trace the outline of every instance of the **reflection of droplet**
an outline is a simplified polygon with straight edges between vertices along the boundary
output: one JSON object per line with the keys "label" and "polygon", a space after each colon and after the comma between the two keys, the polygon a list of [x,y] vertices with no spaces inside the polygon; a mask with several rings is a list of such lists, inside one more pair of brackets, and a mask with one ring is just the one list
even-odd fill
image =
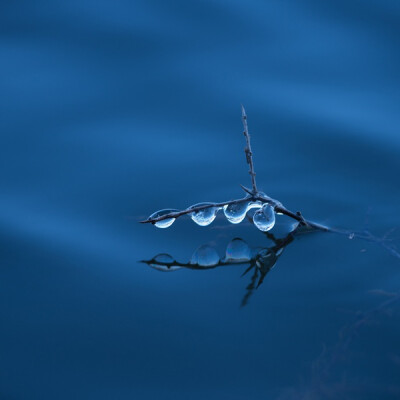
{"label": "reflection of droplet", "polygon": [[265,232],[271,230],[275,223],[275,213],[273,209],[270,205],[266,204],[264,204],[264,206],[260,209],[255,212],[253,217],[253,221],[257,228],[262,231]]}
{"label": "reflection of droplet", "polygon": [[[173,209],[164,209],[155,212],[151,215],[150,215],[148,219],[154,219],[164,215],[169,214],[173,212],[177,212],[179,210]],[[155,226],[159,228],[167,228],[173,224],[175,220],[175,218],[170,218],[168,219],[162,220],[154,223]]]}
{"label": "reflection of droplet", "polygon": [[249,202],[245,201],[244,201],[240,203],[236,203],[225,206],[224,211],[225,216],[230,223],[237,224],[241,222],[242,222],[245,217],[248,210],[249,204]]}
{"label": "reflection of droplet", "polygon": [[[199,225],[202,226],[206,226],[212,223],[214,220],[218,211],[218,208],[214,207],[210,207],[204,208],[202,209],[189,214],[193,221]],[[201,206],[210,205],[212,204],[210,203],[198,203],[198,204],[191,206],[189,209]]]}
{"label": "reflection of droplet", "polygon": [[150,264],[151,267],[160,271],[166,272],[173,271],[180,269],[182,267],[176,266],[171,266],[171,265],[174,261],[174,259],[168,254],[163,253],[165,254],[160,254],[154,257],[154,261],[158,264],[154,263]]}
{"label": "reflection of droplet", "polygon": [[219,262],[219,258],[218,254],[215,249],[208,245],[201,245],[193,254],[190,263],[193,264],[204,267],[209,267],[217,265]]}
{"label": "reflection of droplet", "polygon": [[247,243],[243,240],[239,238],[236,238],[231,241],[228,245],[226,249],[226,252],[225,261],[234,261],[238,262],[249,261],[251,258],[251,251]]}

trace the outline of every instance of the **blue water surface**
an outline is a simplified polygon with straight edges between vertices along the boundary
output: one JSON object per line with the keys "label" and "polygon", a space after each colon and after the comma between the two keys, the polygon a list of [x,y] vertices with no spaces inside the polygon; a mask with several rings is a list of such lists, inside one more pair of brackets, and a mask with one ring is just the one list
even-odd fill
{"label": "blue water surface", "polygon": [[[3,1],[0,7],[0,179],[1,185],[0,208],[1,265],[0,276],[0,398],[8,400],[81,399],[400,399],[400,259],[383,244],[400,248],[399,227],[400,119],[400,3],[395,0],[288,0],[248,1],[227,0],[41,1]],[[248,222],[231,225],[220,214],[210,227],[199,227],[183,216],[167,230],[137,223],[155,211],[168,207],[182,209],[198,202],[227,200],[243,196],[239,184],[250,185],[240,118],[242,102],[247,110],[259,188],[314,221],[352,230],[367,229],[385,242],[379,243],[327,233],[304,235],[289,243],[258,289],[251,290],[252,270],[242,277],[247,265],[233,265],[201,271],[185,268],[165,274],[140,262],[166,252],[181,263],[188,263],[197,247],[208,243],[223,259],[228,242],[240,237],[255,251],[271,246],[271,241]],[[279,215],[274,233],[286,229],[291,221]],[[241,307],[245,295],[251,293],[245,307]]]}

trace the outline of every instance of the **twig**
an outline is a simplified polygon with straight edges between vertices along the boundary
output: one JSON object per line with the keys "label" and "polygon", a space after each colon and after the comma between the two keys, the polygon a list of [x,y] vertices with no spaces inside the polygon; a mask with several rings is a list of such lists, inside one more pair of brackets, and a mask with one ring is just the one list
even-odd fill
{"label": "twig", "polygon": [[242,119],[244,131],[243,133],[246,139],[246,145],[245,150],[246,160],[249,165],[249,173],[251,176],[252,186],[252,190],[253,194],[257,194],[258,192],[256,184],[256,174],[254,168],[253,159],[252,155],[253,155],[251,148],[250,137],[248,130],[247,117],[246,112],[243,106],[244,105],[241,105],[242,113]]}
{"label": "twig", "polygon": [[245,198],[232,200],[224,202],[204,204],[196,207],[190,207],[184,210],[173,212],[159,216],[155,218],[149,218],[139,222],[144,223],[150,223],[154,224],[160,221],[174,218],[175,219],[183,215],[194,213],[210,207],[221,208],[233,204],[237,204],[248,201],[260,202],[262,205],[266,203],[272,206],[277,213],[280,213],[296,220],[304,225],[308,225],[326,231],[328,228],[313,222],[305,220],[301,214],[292,212],[284,207],[280,202],[258,191],[256,184],[254,166],[250,140],[250,136],[248,131],[247,116],[244,108],[242,105],[242,119],[244,131],[244,135],[246,139],[246,145],[245,150],[246,160],[249,166],[249,173],[251,177],[252,189],[249,189],[241,185],[242,189],[249,195]]}
{"label": "twig", "polygon": [[155,224],[157,222],[165,220],[174,218],[175,219],[183,215],[194,213],[212,207],[217,208],[221,208],[228,205],[233,204],[238,204],[243,202],[252,201],[258,201],[264,204],[266,203],[271,205],[277,213],[283,214],[291,218],[296,220],[301,223],[324,231],[328,231],[331,229],[327,227],[318,223],[306,220],[301,214],[294,213],[284,207],[277,201],[267,196],[259,194],[255,196],[253,195],[240,199],[233,200],[225,202],[215,203],[208,203],[208,204],[190,208],[184,210],[173,212],[154,218],[150,218],[139,222],[144,224],[149,223]]}
{"label": "twig", "polygon": [[175,219],[183,215],[195,213],[202,210],[213,207],[217,208],[217,210],[229,205],[245,202],[256,202],[261,205],[268,204],[272,207],[276,213],[285,215],[299,222],[299,225],[316,230],[346,235],[350,238],[357,238],[381,244],[384,247],[396,257],[400,259],[400,254],[396,248],[388,243],[387,235],[382,238],[375,237],[368,231],[359,231],[359,232],[342,229],[331,228],[315,222],[305,219],[299,211],[293,212],[284,207],[282,203],[268,196],[262,192],[258,191],[256,184],[255,174],[250,140],[250,136],[248,131],[247,116],[243,105],[241,106],[242,112],[243,132],[246,139],[246,145],[245,150],[246,160],[249,166],[249,173],[251,177],[252,189],[249,189],[242,185],[240,185],[247,194],[246,198],[232,200],[224,202],[203,204],[195,207],[190,207],[181,211],[177,211],[162,215],[155,218],[149,218],[139,222],[144,223],[150,223],[154,224],[160,221],[171,219]]}

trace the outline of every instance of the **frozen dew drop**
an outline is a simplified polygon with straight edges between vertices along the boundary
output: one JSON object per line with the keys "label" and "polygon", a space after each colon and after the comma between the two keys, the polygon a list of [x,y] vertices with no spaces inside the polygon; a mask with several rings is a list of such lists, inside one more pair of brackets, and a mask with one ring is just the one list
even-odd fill
{"label": "frozen dew drop", "polygon": [[263,204],[263,203],[259,201],[254,201],[256,202],[250,202],[248,206],[248,211],[252,209],[258,209],[262,208]]}
{"label": "frozen dew drop", "polygon": [[195,208],[201,206],[211,205],[209,206],[211,207],[207,207],[189,214],[192,220],[196,223],[201,226],[206,226],[212,223],[216,217],[217,213],[219,209],[217,207],[213,207],[211,203],[199,203],[197,204],[192,206],[188,209]]}
{"label": "frozen dew drop", "polygon": [[228,245],[226,249],[225,262],[243,262],[251,260],[251,250],[246,242],[240,238],[236,238],[231,241]]}
{"label": "frozen dew drop", "polygon": [[[248,211],[252,209],[257,209],[262,208],[264,203],[258,200],[250,202],[248,207]],[[267,197],[265,193],[263,192],[259,192],[259,195],[265,197]]]}
{"label": "frozen dew drop", "polygon": [[179,269],[182,268],[178,266],[174,266],[170,265],[174,262],[174,259],[168,254],[163,253],[165,254],[160,254],[154,257],[154,259],[155,263],[151,263],[150,265],[151,267],[160,271],[167,272],[174,271]]}
{"label": "frozen dew drop", "polygon": [[[155,226],[159,228],[167,228],[173,224],[176,218],[169,218],[154,223]],[[148,219],[154,219],[159,217],[173,212],[177,212],[179,210],[173,209],[165,209],[154,212],[152,215],[150,215]]]}
{"label": "frozen dew drop", "polygon": [[220,260],[218,254],[215,249],[208,245],[201,245],[193,254],[190,263],[202,267],[210,267],[214,266],[218,264]]}
{"label": "frozen dew drop", "polygon": [[253,220],[254,223],[258,229],[264,232],[268,231],[273,228],[273,227],[275,223],[275,213],[272,207],[268,204],[264,204],[264,206],[260,209],[259,209],[254,213]]}
{"label": "frozen dew drop", "polygon": [[169,264],[173,263],[174,261],[174,260],[171,255],[164,253],[160,254],[158,254],[158,255],[154,257],[154,261],[156,261],[160,263]]}
{"label": "frozen dew drop", "polygon": [[247,201],[242,201],[244,202],[238,203],[230,204],[224,207],[224,214],[228,221],[234,224],[237,224],[243,221],[249,208],[249,204],[251,204]]}

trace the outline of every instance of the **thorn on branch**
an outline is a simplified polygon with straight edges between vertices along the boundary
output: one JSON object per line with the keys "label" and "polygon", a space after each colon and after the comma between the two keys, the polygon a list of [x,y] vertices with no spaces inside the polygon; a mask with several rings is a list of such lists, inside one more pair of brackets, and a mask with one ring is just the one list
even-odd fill
{"label": "thorn on branch", "polygon": [[253,196],[255,194],[251,191],[253,190],[251,190],[246,187],[242,185],[240,185],[243,190],[247,193]]}

